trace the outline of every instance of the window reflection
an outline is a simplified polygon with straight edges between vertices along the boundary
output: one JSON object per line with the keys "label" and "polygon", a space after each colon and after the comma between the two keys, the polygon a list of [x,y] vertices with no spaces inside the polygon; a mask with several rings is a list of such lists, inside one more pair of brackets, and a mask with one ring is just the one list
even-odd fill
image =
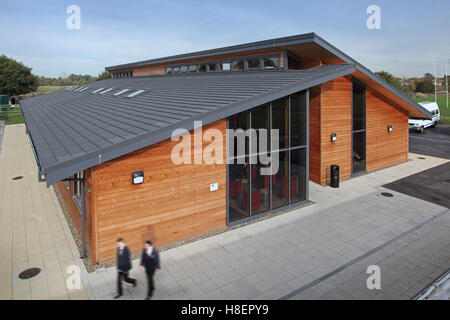
{"label": "window reflection", "polygon": [[291,114],[291,147],[301,146],[306,144],[306,93],[298,93],[290,96],[290,100],[291,104],[290,108]]}
{"label": "window reflection", "polygon": [[231,222],[245,218],[250,216],[249,195],[249,173],[250,167],[248,163],[248,158],[245,159],[245,164],[229,164],[229,182],[229,221]]}
{"label": "window reflection", "polygon": [[233,62],[233,71],[243,71],[245,69],[244,65],[244,61],[242,60],[238,61]]}
{"label": "window reflection", "polygon": [[[288,139],[289,121],[288,108],[289,98],[285,97],[276,101],[272,103],[272,129],[278,129],[279,135],[279,149],[283,149],[288,148]],[[273,146],[274,150],[276,149],[276,146]]]}
{"label": "window reflection", "polygon": [[[307,192],[307,174],[306,170],[307,162],[306,155],[307,151],[306,130],[306,92],[304,91],[257,107],[229,118],[227,128],[236,130],[241,129],[245,131],[251,127],[256,133],[251,140],[245,135],[245,154],[236,160],[238,139],[234,138],[234,149],[229,148],[229,159],[234,159],[228,166],[229,183],[228,196],[229,201],[228,205],[229,223],[286,207],[289,205],[305,201]],[[275,146],[270,147],[270,132],[271,128],[279,130],[279,147]],[[260,144],[260,135],[264,133],[259,129],[266,129],[267,147]],[[249,154],[250,148],[256,154]],[[273,173],[268,169],[273,165]],[[292,106],[289,113],[289,100]],[[292,122],[291,132],[289,129]]]}
{"label": "window reflection", "polygon": [[289,205],[288,196],[288,187],[289,174],[288,151],[283,151],[281,152],[274,152],[273,156],[278,157],[279,161],[279,166],[278,170],[272,177],[272,189],[273,193],[272,198],[272,208],[275,209],[285,206]]}
{"label": "window reflection", "polygon": [[290,203],[296,203],[301,201],[306,200],[306,147],[301,149],[297,149],[291,150],[290,169],[290,184]]}

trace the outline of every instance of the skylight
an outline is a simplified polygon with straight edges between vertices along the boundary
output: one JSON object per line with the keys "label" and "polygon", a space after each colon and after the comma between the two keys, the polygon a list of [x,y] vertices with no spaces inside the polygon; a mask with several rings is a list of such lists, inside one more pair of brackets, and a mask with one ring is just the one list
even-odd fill
{"label": "skylight", "polygon": [[130,98],[135,96],[144,92],[146,90],[140,89],[142,90],[138,90],[126,96],[129,97],[130,97]]}
{"label": "skylight", "polygon": [[100,88],[96,90],[91,93],[96,93],[104,89],[105,88]]}
{"label": "skylight", "polygon": [[112,90],[114,88],[110,88],[104,91],[100,92],[100,94],[103,94],[108,92]]}
{"label": "skylight", "polygon": [[91,87],[87,86],[78,91],[81,92],[86,90]]}
{"label": "skylight", "polygon": [[124,89],[114,94],[114,96],[117,96],[130,90],[128,89]]}

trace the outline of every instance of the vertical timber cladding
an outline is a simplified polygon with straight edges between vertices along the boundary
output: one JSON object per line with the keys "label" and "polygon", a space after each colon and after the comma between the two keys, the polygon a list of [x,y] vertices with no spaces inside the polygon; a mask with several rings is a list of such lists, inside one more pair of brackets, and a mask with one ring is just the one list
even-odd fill
{"label": "vertical timber cladding", "polygon": [[[95,185],[96,189],[96,212],[97,216],[99,261],[105,261],[115,258],[115,242],[118,237],[123,237],[133,253],[140,252],[144,240],[152,240],[157,247],[178,241],[226,226],[226,162],[224,158],[224,164],[193,164],[193,154],[191,164],[176,165],[172,162],[171,155],[172,149],[179,142],[168,139],[103,164],[96,167]],[[212,124],[203,127],[203,133],[210,128],[218,129],[223,134],[223,157],[226,156],[226,120],[220,120]],[[132,185],[131,176],[134,171],[144,171],[144,184]],[[193,134],[191,130],[191,150],[197,154],[203,150],[194,150]],[[209,186],[218,182],[219,190],[211,192]],[[204,142],[204,147],[211,143]]]}
{"label": "vertical timber cladding", "polygon": [[[366,163],[367,171],[372,171],[407,161],[408,159],[408,142],[409,137],[408,120],[408,115],[400,111],[388,103],[378,95],[368,88],[367,89],[367,157]],[[392,124],[393,132],[388,132],[387,127]]]}
{"label": "vertical timber cladding", "polygon": [[[352,82],[350,77],[342,77],[332,81],[322,84],[321,89],[321,148],[321,170],[320,185],[329,184],[330,180],[330,166],[334,164],[339,165],[340,169],[340,178],[341,180],[350,178],[351,174],[352,127],[352,112],[351,108],[352,100]],[[331,136],[333,133],[337,134],[337,141],[331,142]]]}
{"label": "vertical timber cladding", "polygon": [[[351,77],[343,77],[326,83],[317,88],[310,89],[310,179],[322,185],[328,184],[330,180],[330,165],[335,164],[340,165],[340,177],[342,181],[351,177],[352,121],[351,100],[352,96]],[[367,86],[366,117],[367,134],[366,147],[366,168],[368,172],[376,170],[407,161],[408,157],[408,115],[400,111]],[[331,133],[337,133],[337,141],[331,142]],[[387,129],[388,125],[392,125],[393,131],[389,133]],[[320,145],[317,144],[317,135],[320,135]]]}

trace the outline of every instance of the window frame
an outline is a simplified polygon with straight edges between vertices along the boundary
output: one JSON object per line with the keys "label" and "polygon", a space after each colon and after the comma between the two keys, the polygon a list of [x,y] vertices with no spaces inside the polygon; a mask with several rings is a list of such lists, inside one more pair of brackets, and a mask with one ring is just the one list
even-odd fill
{"label": "window frame", "polygon": [[[287,194],[287,201],[288,205],[273,209],[272,199],[273,195],[272,175],[269,175],[269,186],[270,202],[268,211],[257,213],[253,213],[252,202],[252,192],[249,192],[248,200],[250,216],[238,220],[230,221],[230,165],[236,164],[236,160],[243,157],[236,155],[229,156],[229,143],[227,142],[227,148],[226,153],[227,161],[226,174],[227,178],[226,193],[226,222],[228,226],[240,225],[255,219],[259,219],[267,215],[272,215],[278,212],[301,206],[309,202],[309,88],[292,94],[304,93],[306,99],[305,112],[306,110],[305,129],[305,145],[291,147],[291,95],[288,95],[288,113],[289,117],[288,122],[289,127],[288,132],[288,147],[283,149],[279,147],[276,151],[270,143],[268,154],[271,155],[275,152],[287,152],[287,157],[288,171],[287,175],[288,179]],[[302,193],[305,199],[297,202],[292,202],[291,195],[291,152],[298,150],[305,150],[304,178],[303,182],[305,189]],[[268,105],[269,103],[269,125],[271,131],[272,129],[273,118],[272,105],[273,101],[260,106]],[[250,160],[254,156],[260,154],[259,149],[256,154],[252,153],[253,148],[250,136],[249,149],[249,153],[245,156]],[[253,190],[251,174],[254,164],[249,163],[249,170],[250,174],[249,185],[249,190]],[[252,111],[261,106],[256,107],[242,112],[249,112],[250,128],[253,128],[252,119]],[[229,120],[237,114],[227,118],[226,126],[228,130],[230,127]],[[226,137],[228,142],[229,137]]]}
{"label": "window frame", "polygon": [[[189,63],[166,66],[164,71],[166,75],[170,74],[191,73],[197,73],[199,69],[200,64],[206,64],[206,72],[237,72],[260,71],[276,71],[283,67],[280,66],[281,60],[281,54],[282,53],[278,54],[269,54],[249,56],[228,59],[214,60],[207,61],[195,63]],[[277,59],[277,65],[272,68],[266,68],[264,64],[264,59]],[[259,68],[248,68],[248,60],[259,60]],[[244,66],[244,70],[233,70],[233,64],[243,61]],[[230,70],[223,70],[223,64],[228,63],[230,64]],[[189,71],[189,67],[192,65],[196,65],[196,71]],[[187,72],[181,72],[181,67],[187,67]],[[215,70],[211,70],[210,65],[215,65]],[[173,71],[176,68],[178,68],[178,72]],[[168,73],[168,70],[171,70],[171,73]]]}
{"label": "window frame", "polygon": [[80,211],[83,210],[84,199],[84,171],[81,171],[72,176],[76,179],[83,179],[82,181],[73,181],[73,189],[72,198],[75,203]]}

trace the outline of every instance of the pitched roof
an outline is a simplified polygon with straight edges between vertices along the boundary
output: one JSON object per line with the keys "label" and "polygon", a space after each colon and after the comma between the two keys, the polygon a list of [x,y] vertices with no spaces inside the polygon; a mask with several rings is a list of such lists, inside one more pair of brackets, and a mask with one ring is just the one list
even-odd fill
{"label": "pitched roof", "polygon": [[109,71],[120,69],[137,67],[147,65],[180,61],[190,59],[194,59],[219,55],[237,53],[246,51],[257,50],[290,45],[312,42],[317,35],[314,33],[309,33],[298,35],[273,39],[230,46],[212,49],[189,53],[176,55],[153,59],[117,65],[106,67],[105,69]]}
{"label": "pitched roof", "polygon": [[367,82],[373,87],[380,87],[381,93],[394,103],[401,106],[401,109],[408,111],[410,117],[431,119],[432,114],[427,110],[410,98],[362,65],[313,32],[304,34],[278,38],[255,42],[213,49],[147,60],[124,64],[106,67],[105,69],[110,71],[127,68],[131,68],[162,63],[171,63],[179,61],[237,53],[272,48],[284,48],[291,46],[310,43],[316,45],[340,59],[345,63],[355,65],[357,72],[357,76],[361,76],[363,82]]}
{"label": "pitched roof", "polygon": [[[21,101],[22,110],[27,129],[36,155],[40,173],[46,176],[47,186],[85,169],[116,158],[166,139],[170,138],[174,129],[181,128],[192,131],[195,121],[201,121],[205,125],[243,111],[305,89],[355,72],[355,66],[346,64],[326,65],[307,70],[289,71],[214,73],[158,76],[111,79],[99,81],[77,88],[55,92]],[[131,93],[142,89],[146,91],[133,97],[127,97]],[[118,95],[114,95],[124,89],[130,90]]]}

